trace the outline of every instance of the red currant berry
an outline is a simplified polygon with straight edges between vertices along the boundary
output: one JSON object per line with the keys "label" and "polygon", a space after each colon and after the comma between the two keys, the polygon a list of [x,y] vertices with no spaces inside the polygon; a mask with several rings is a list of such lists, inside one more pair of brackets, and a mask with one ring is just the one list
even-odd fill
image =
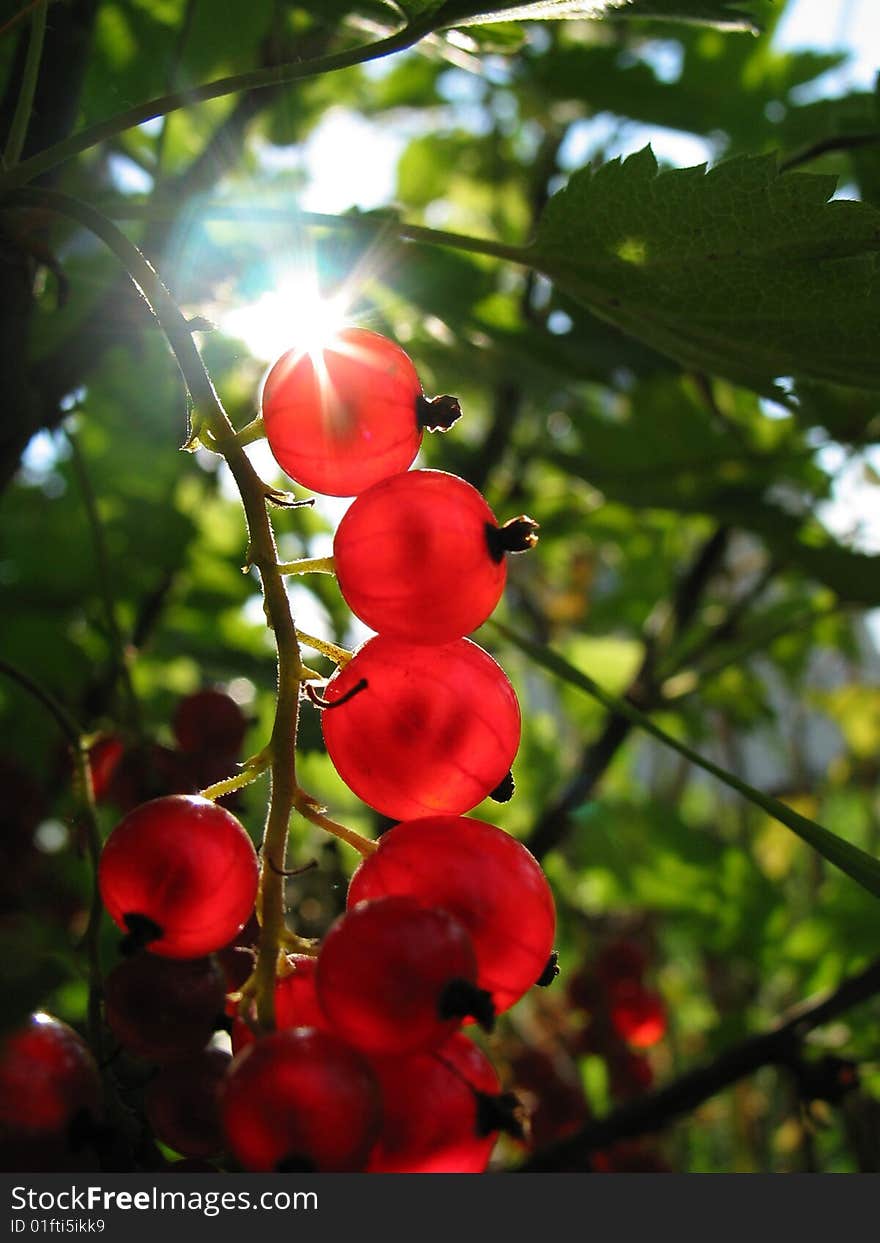
{"label": "red currant berry", "polygon": [[149,1062],[161,1063],[193,1055],[205,1046],[224,1011],[226,985],[223,971],[214,959],[206,957],[182,961],[166,959],[143,953],[117,964],[105,981],[106,1020],[113,1034],[126,1050]]}
{"label": "red currant berry", "polygon": [[537,861],[521,843],[489,823],[452,816],[438,816],[400,823],[382,836],[377,850],[363,861],[352,878],[348,895],[348,905],[389,895],[406,895],[430,907],[441,907],[454,916],[469,932],[477,958],[477,984],[491,992],[496,1013],[508,1009],[539,979],[551,952],[555,933],[555,909],[550,887]]}
{"label": "red currant berry", "polygon": [[67,1025],[43,1012],[31,1016],[23,1026],[5,1037],[0,1045],[0,1157],[3,1169],[62,1169],[75,1138],[71,1130],[87,1119],[95,1120],[100,1110],[101,1092],[99,1073],[91,1053],[81,1038]]}
{"label": "red currant berry", "polygon": [[637,981],[623,981],[615,986],[611,993],[610,1012],[611,1024],[617,1034],[635,1048],[648,1048],[658,1043],[665,1035],[667,1023],[666,1008],[659,994],[644,988]]}
{"label": "red currant berry", "polygon": [[173,720],[173,732],[180,748],[183,752],[195,754],[208,752],[226,757],[238,756],[247,728],[247,722],[238,704],[224,691],[208,688],[187,696],[179,702]]}
{"label": "red currant berry", "polygon": [[445,911],[428,909],[407,897],[388,897],[354,906],[332,926],[323,943],[317,964],[316,981],[318,999],[330,1026],[353,1045],[377,1056],[424,1051],[446,1040],[466,1016],[474,1016],[490,1028],[494,1015],[489,996],[476,986],[476,962],[472,941],[460,923]]}
{"label": "red currant berry", "polygon": [[146,1116],[157,1139],[187,1157],[205,1157],[215,1155],[223,1149],[224,1142],[219,1113],[219,1092],[232,1060],[230,1054],[218,1048],[207,1048],[191,1058],[164,1067],[145,1089],[144,1102]]}
{"label": "red currant berry", "polygon": [[99,883],[102,898],[113,920],[155,953],[172,958],[193,958],[219,949],[232,939],[252,912],[257,889],[258,867],[253,845],[239,821],[225,809],[197,796],[175,795],[145,803],[124,817],[106,841],[99,865]]}
{"label": "red currant berry", "polygon": [[397,821],[440,813],[458,814],[470,810],[491,793],[508,773],[520,742],[520,711],[513,688],[498,664],[482,649],[465,638],[441,647],[405,644],[380,636],[369,640],[329,682],[324,696],[331,707],[322,713],[322,728],[328,754],[341,778],[368,805]]}
{"label": "red currant berry", "polygon": [[491,509],[478,491],[462,479],[440,471],[417,470],[383,479],[356,498],[339,525],[334,542],[335,567],[340,591],[355,615],[377,632],[412,643],[445,644],[472,632],[488,618],[500,599],[506,579],[506,551],[525,547],[511,528],[499,528]]}
{"label": "red currant berry", "polygon": [[382,478],[407,470],[418,452],[424,427],[448,427],[459,414],[457,403],[447,397],[426,401],[414,365],[400,347],[378,334],[362,328],[345,328],[318,354],[296,350],[285,353],[270,370],[262,392],[262,412],[267,440],[278,464],[293,480],[319,493],[338,496],[354,496]]}
{"label": "red currant berry", "polygon": [[[287,959],[291,972],[277,980],[274,993],[275,1025],[278,1030],[303,1026],[326,1029],[328,1025],[318,1001],[315,984],[316,959],[305,955],[289,955]],[[237,1016],[233,1022],[232,1037],[233,1052],[237,1052],[255,1040],[254,1034],[243,1019]]]}
{"label": "red currant berry", "polygon": [[498,1077],[489,1060],[471,1041],[456,1033],[435,1051],[401,1058],[375,1058],[372,1063],[382,1091],[383,1123],[379,1139],[371,1154],[367,1168],[369,1172],[418,1173],[478,1173],[485,1170],[504,1118]]}
{"label": "red currant berry", "polygon": [[300,1027],[274,1033],[247,1047],[233,1062],[221,1096],[221,1117],[229,1149],[246,1169],[263,1173],[276,1170],[338,1172],[362,1170],[381,1125],[381,1101],[377,1080],[364,1058],[331,1033]]}

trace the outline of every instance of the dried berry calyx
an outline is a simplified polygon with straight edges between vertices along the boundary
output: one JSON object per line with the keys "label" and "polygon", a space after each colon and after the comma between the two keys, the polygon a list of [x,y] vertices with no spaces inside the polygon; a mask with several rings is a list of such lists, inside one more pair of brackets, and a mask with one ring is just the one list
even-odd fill
{"label": "dried berry calyx", "polygon": [[430,399],[422,395],[415,400],[417,424],[421,429],[432,432],[449,430],[461,416],[462,412],[458,399],[449,395],[441,395]]}

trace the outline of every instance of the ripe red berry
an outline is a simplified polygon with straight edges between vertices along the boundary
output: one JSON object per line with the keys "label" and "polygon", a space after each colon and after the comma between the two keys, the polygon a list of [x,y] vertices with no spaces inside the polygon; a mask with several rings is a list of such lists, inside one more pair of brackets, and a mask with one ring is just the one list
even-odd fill
{"label": "ripe red berry", "polygon": [[[498,664],[482,649],[465,638],[440,647],[404,644],[380,635],[364,644],[350,661],[330,679],[324,696],[331,706],[351,692],[349,700],[322,712],[322,729],[328,753],[341,778],[367,804],[393,819],[404,820],[440,813],[460,814],[471,809],[491,793],[508,773],[520,742],[520,711],[513,688]],[[352,694],[363,681],[366,686]]]}
{"label": "ripe red berry", "polygon": [[115,923],[149,946],[150,951],[170,958],[193,958],[221,948],[238,932],[252,911],[257,889],[258,866],[254,847],[239,821],[227,810],[197,796],[175,795],[145,803],[123,818],[105,844],[98,869],[101,897]]}
{"label": "ripe red berry", "polygon": [[71,1130],[85,1119],[95,1119],[100,1112],[101,1088],[97,1066],[86,1044],[69,1026],[46,1014],[36,1012],[24,1025],[5,1037],[0,1045],[0,1159],[3,1169],[62,1169],[76,1138]]}
{"label": "ripe red berry", "polygon": [[438,816],[400,823],[382,836],[377,851],[362,862],[351,880],[347,905],[391,895],[405,895],[428,906],[443,908],[455,917],[469,932],[478,959],[477,985],[491,992],[496,1013],[508,1009],[539,979],[552,950],[555,932],[555,909],[550,887],[537,861],[520,842],[489,823],[453,816]]}
{"label": "ripe red berry", "polygon": [[377,632],[412,643],[445,644],[472,632],[488,618],[500,599],[506,579],[506,551],[524,550],[522,523],[528,523],[533,544],[535,524],[525,518],[501,529],[482,495],[465,480],[440,471],[417,470],[383,479],[357,497],[339,524],[334,541],[335,568],[340,591],[355,615]]}
{"label": "ripe red berry", "polygon": [[161,1063],[193,1055],[206,1045],[225,1007],[225,975],[216,960],[206,957],[182,961],[166,959],[141,952],[118,964],[105,980],[106,1019],[111,1031],[125,1049],[146,1061]]}
{"label": "ripe red berry", "polygon": [[381,1101],[377,1080],[363,1057],[331,1033],[300,1027],[274,1033],[247,1047],[233,1062],[221,1096],[221,1115],[228,1146],[245,1169],[261,1172],[276,1170],[338,1172],[362,1170],[381,1125]]}
{"label": "ripe red berry", "polygon": [[191,754],[206,753],[219,754],[223,757],[234,757],[238,755],[247,729],[247,722],[238,704],[227,694],[220,690],[208,688],[187,696],[180,701],[176,709],[173,721],[173,732],[181,750]]}
{"label": "ripe red berry", "polygon": [[490,997],[476,987],[476,960],[472,943],[463,926],[446,911],[428,909],[407,897],[388,897],[355,906],[335,923],[324,940],[318,960],[316,975],[317,998],[331,1027],[353,1045],[371,1054],[384,1056],[426,1050],[445,1041],[469,1014],[491,1027],[493,1016]]}
{"label": "ripe red berry", "polygon": [[327,495],[354,496],[382,478],[407,470],[418,452],[424,427],[450,426],[459,413],[453,398],[425,399],[413,364],[400,347],[378,334],[362,328],[346,328],[319,354],[291,349],[274,364],[265,381],[262,396],[262,411],[267,441],[279,465],[297,483]]}
{"label": "ripe red berry", "polygon": [[[274,993],[275,1025],[278,1030],[303,1026],[327,1029],[327,1021],[319,1004],[315,985],[316,959],[305,955],[289,955],[287,959],[291,972],[277,980]],[[254,1041],[254,1034],[243,1019],[237,1016],[233,1021],[232,1036],[233,1051],[237,1052]]]}
{"label": "ripe red berry", "polygon": [[230,1054],[218,1048],[206,1048],[190,1058],[164,1067],[148,1085],[144,1095],[145,1113],[156,1138],[185,1157],[206,1157],[219,1153],[224,1145],[219,1113],[219,1096],[221,1087],[232,1060]]}
{"label": "ripe red berry", "polygon": [[665,1035],[667,1023],[666,1009],[660,994],[644,988],[638,981],[623,981],[612,988],[609,1013],[612,1026],[617,1034],[635,1048],[648,1048],[658,1043]]}
{"label": "ripe red berry", "polygon": [[503,1107],[499,1105],[500,1085],[496,1072],[481,1050],[459,1033],[435,1051],[405,1057],[373,1059],[372,1065],[382,1090],[383,1116],[382,1130],[367,1165],[368,1172],[401,1173],[480,1173],[486,1168],[503,1119]]}

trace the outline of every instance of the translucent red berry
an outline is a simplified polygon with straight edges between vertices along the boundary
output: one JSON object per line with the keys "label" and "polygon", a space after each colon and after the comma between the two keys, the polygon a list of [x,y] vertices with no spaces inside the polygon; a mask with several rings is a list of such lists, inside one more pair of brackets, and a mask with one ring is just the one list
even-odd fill
{"label": "translucent red berry", "polygon": [[477,984],[491,992],[497,1013],[509,1008],[539,979],[552,950],[555,932],[555,908],[550,887],[537,861],[520,842],[489,823],[455,816],[438,816],[399,823],[381,837],[378,849],[363,861],[352,878],[348,895],[348,905],[389,895],[404,895],[451,913],[470,933],[477,959]]}
{"label": "translucent red berry", "polygon": [[272,1034],[247,1047],[234,1061],[221,1095],[221,1115],[227,1144],[240,1163],[248,1170],[266,1172],[275,1170],[337,1172],[362,1170],[381,1125],[381,1101],[377,1080],[364,1058],[333,1034],[308,1028],[296,1028]]}
{"label": "translucent red berry", "polygon": [[116,1039],[127,1051],[149,1062],[162,1063],[194,1054],[206,1045],[224,1011],[226,983],[223,971],[215,959],[207,957],[178,961],[141,953],[118,964],[105,980],[105,1001],[107,1022]]}
{"label": "translucent red berry", "polygon": [[247,728],[247,722],[238,704],[227,694],[220,690],[208,688],[185,697],[178,704],[173,720],[174,735],[182,751],[193,754],[209,752],[234,757],[239,753]]}
{"label": "translucent red berry", "polygon": [[490,998],[476,987],[476,960],[471,939],[460,923],[445,911],[426,908],[408,897],[388,897],[354,906],[332,926],[321,948],[316,973],[317,996],[331,1028],[356,1047],[379,1056],[428,1050],[446,1040],[468,1015],[491,1027],[493,1015]]}
{"label": "translucent red berry", "polygon": [[354,496],[382,478],[407,470],[418,452],[424,427],[448,426],[458,414],[457,404],[450,399],[425,400],[413,363],[399,346],[378,334],[362,328],[346,328],[321,352],[289,351],[276,362],[266,378],[262,395],[262,411],[267,441],[279,465],[296,483],[328,495]]}
{"label": "translucent red berry", "polygon": [[156,1138],[184,1156],[205,1157],[219,1153],[224,1146],[219,1109],[220,1090],[232,1060],[231,1054],[214,1047],[204,1049],[190,1058],[164,1067],[149,1083],[144,1094],[145,1113]]}
{"label": "translucent red berry", "polygon": [[100,1112],[101,1090],[98,1068],[86,1044],[69,1026],[46,1014],[38,1013],[31,1016],[23,1026],[4,1037],[0,1046],[0,1156],[5,1170],[63,1168],[70,1149],[76,1142],[75,1128],[85,1120],[96,1118]]}
{"label": "translucent red berry", "polygon": [[445,644],[472,632],[488,618],[500,599],[506,579],[506,550],[523,549],[511,529],[500,528],[489,506],[479,492],[462,478],[439,471],[417,470],[384,479],[359,495],[340,522],[334,541],[335,568],[341,593],[356,616],[377,632],[412,643]]}
{"label": "translucent red berry", "polygon": [[324,696],[331,706],[349,694],[347,701],[322,712],[322,729],[328,753],[342,779],[367,804],[396,821],[442,813],[460,814],[471,809],[492,792],[509,772],[519,744],[521,723],[518,703],[511,684],[497,663],[482,649],[465,638],[439,647],[407,644],[380,635],[364,644],[349,663],[331,678]]}
{"label": "translucent red berry", "polygon": [[[316,959],[305,955],[289,955],[286,962],[291,972],[277,980],[274,993],[275,1025],[278,1030],[303,1026],[327,1029],[328,1024],[318,1001],[315,984]],[[232,1037],[233,1052],[237,1052],[255,1039],[254,1034],[244,1020],[237,1016],[233,1022]]]}
{"label": "translucent red berry", "polygon": [[617,1034],[635,1048],[648,1048],[658,1043],[665,1035],[667,1023],[666,1008],[660,995],[645,988],[636,981],[622,981],[612,989],[609,1011],[612,1026]]}
{"label": "translucent red berry", "polygon": [[420,1173],[479,1173],[486,1169],[502,1121],[503,1107],[499,1107],[500,1085],[496,1072],[484,1054],[466,1038],[457,1033],[436,1051],[404,1057],[374,1059],[372,1064],[382,1090],[383,1120],[381,1132],[366,1169],[371,1172]]}
{"label": "translucent red berry", "polygon": [[145,803],[123,818],[105,844],[98,869],[101,897],[116,924],[147,945],[151,952],[174,958],[193,958],[219,949],[232,939],[250,915],[256,895],[258,866],[254,847],[239,821],[227,810],[197,796],[175,795]]}

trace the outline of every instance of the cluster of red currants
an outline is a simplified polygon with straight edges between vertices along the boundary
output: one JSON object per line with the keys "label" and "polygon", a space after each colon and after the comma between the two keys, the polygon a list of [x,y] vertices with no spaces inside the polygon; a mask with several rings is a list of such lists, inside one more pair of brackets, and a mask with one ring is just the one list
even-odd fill
{"label": "cluster of red currants", "polygon": [[[397,821],[361,863],[350,884],[346,910],[313,955],[285,957],[274,990],[275,1032],[260,1032],[233,948],[257,901],[259,864],[251,840],[231,811],[202,797],[178,794],[148,801],[127,813],[106,841],[98,870],[101,894],[130,954],[105,981],[106,1022],[125,1049],[161,1068],[148,1087],[146,1109],[156,1137],[187,1156],[200,1157],[225,1149],[247,1170],[478,1172],[485,1168],[499,1130],[519,1131],[518,1101],[502,1088],[487,1055],[459,1029],[472,1020],[487,1029],[532,986],[555,975],[553,897],[538,863],[522,844],[489,822],[463,817],[487,796],[511,797],[510,768],[520,741],[520,713],[514,690],[495,660],[464,636],[489,617],[505,586],[505,554],[532,546],[537,527],[524,516],[500,527],[480,494],[455,475],[410,470],[424,426],[447,425],[458,412],[454,398],[425,399],[411,362],[399,347],[370,331],[349,328],[319,358],[292,352],[274,365],[263,390],[263,417],[270,448],[293,480],[325,493],[357,496],[335,534],[334,559],[341,592],[356,615],[379,632],[336,670],[319,702],[327,751],[342,778],[367,805]],[[212,1033],[244,985],[232,1026],[234,1060],[209,1044]]]}

